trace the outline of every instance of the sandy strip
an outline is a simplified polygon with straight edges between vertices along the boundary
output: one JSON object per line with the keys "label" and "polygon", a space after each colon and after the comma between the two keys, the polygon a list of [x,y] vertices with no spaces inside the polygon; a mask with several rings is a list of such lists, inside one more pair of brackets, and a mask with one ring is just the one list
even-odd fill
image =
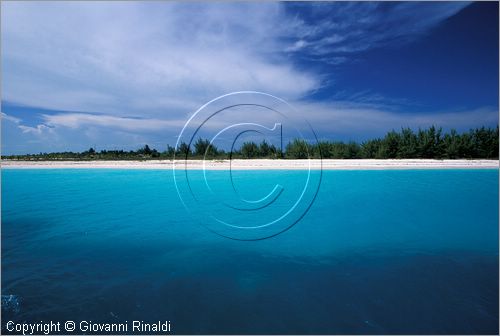
{"label": "sandy strip", "polygon": [[[382,160],[370,159],[342,160],[279,160],[258,159],[254,160],[197,160],[175,161],[176,168],[222,170],[226,169],[251,170],[268,170],[272,169],[281,170],[306,169],[310,167],[314,169],[335,170],[361,170],[394,169],[463,169],[467,168],[480,169],[499,169],[499,160],[443,160],[421,159],[403,159],[399,160],[393,159]],[[4,160],[0,163],[2,168],[37,169],[78,168],[137,169],[173,169],[173,161],[167,160],[133,161],[14,161]]]}

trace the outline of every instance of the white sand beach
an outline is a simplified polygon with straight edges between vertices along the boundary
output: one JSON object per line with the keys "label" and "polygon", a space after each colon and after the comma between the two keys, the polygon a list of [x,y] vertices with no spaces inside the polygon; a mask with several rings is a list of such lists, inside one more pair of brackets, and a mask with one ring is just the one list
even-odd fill
{"label": "white sand beach", "polygon": [[[250,170],[283,170],[306,169],[310,167],[314,169],[335,170],[360,170],[397,169],[499,169],[499,160],[444,160],[422,159],[385,159],[381,160],[373,159],[334,160],[330,159],[320,160],[285,160],[253,159],[251,160],[199,160],[175,161],[176,168],[222,170],[227,169]],[[91,168],[116,169],[172,169],[174,161],[168,160],[128,161],[23,161],[1,160],[1,168],[28,169]]]}

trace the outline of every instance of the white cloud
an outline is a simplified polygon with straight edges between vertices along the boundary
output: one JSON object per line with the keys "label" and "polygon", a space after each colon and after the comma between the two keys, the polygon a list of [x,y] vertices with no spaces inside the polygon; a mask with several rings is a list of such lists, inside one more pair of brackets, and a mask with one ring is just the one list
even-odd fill
{"label": "white cloud", "polygon": [[290,61],[277,55],[269,57],[268,53],[278,48],[277,27],[286,23],[280,3],[254,4],[244,3],[182,4],[171,2],[149,3],[125,2],[51,2],[38,3],[12,2],[2,4],[2,39],[3,83],[3,97],[7,101],[51,109],[110,113],[120,115],[131,114],[148,115],[185,114],[213,97],[227,92],[249,89],[270,92],[289,98],[298,98],[319,87],[320,81],[314,74],[297,70]]}
{"label": "white cloud", "polygon": [[55,131],[53,129],[43,124],[40,124],[35,127],[27,126],[23,125],[19,125],[18,127],[22,132],[23,133],[30,133],[34,135],[43,135],[45,132],[52,133]]}
{"label": "white cloud", "polygon": [[480,127],[487,125],[497,125],[499,113],[498,108],[480,108],[467,110],[447,111],[422,111],[410,113],[404,113],[388,109],[385,105],[373,104],[364,104],[338,101],[330,103],[311,103],[295,102],[296,107],[310,123],[317,133],[323,137],[330,138],[358,140],[381,136],[391,129],[399,130],[403,127],[409,127],[413,129],[424,128],[432,126],[442,127],[446,130],[455,129],[459,131],[467,131],[471,128]]}
{"label": "white cloud", "polygon": [[1,118],[3,120],[9,121],[15,123],[15,124],[19,124],[21,121],[22,120],[13,116],[8,115],[2,112],[0,112]]}
{"label": "white cloud", "polygon": [[309,44],[304,40],[301,39],[297,41],[291,46],[286,48],[285,51],[288,52],[293,52],[301,50],[307,46]]}
{"label": "white cloud", "polygon": [[103,127],[110,129],[117,129],[136,132],[155,131],[165,130],[173,128],[181,128],[185,122],[184,120],[174,120],[148,119],[138,118],[120,117],[109,115],[99,115],[83,113],[61,113],[57,114],[43,114],[42,117],[46,125],[50,127],[65,127],[73,129],[83,128],[91,126]]}

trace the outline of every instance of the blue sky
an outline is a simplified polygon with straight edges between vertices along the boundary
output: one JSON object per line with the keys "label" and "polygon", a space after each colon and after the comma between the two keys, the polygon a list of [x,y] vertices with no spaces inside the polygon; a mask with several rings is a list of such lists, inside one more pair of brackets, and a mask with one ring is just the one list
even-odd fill
{"label": "blue sky", "polygon": [[496,126],[498,122],[498,2],[390,2],[244,3],[108,2],[2,2],[2,154],[48,152],[53,151],[120,148],[135,149],[147,143],[160,149],[173,145],[184,123],[194,111],[211,99],[230,92],[245,90],[261,91],[281,97],[291,103],[310,123],[320,138],[361,141],[401,127],[427,127],[433,124],[461,131],[480,126]]}

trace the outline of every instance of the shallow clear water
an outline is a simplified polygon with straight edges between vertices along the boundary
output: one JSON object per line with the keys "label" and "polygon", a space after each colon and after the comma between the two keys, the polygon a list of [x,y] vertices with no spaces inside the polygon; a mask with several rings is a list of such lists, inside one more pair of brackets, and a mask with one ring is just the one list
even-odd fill
{"label": "shallow clear water", "polygon": [[[317,198],[303,219],[289,230],[271,239],[244,242],[224,238],[195,223],[182,205],[175,188],[171,171],[137,170],[4,170],[2,174],[2,295],[15,295],[17,305],[2,299],[2,321],[79,321],[110,322],[171,320],[173,333],[310,333],[487,334],[498,333],[498,202],[498,170],[354,171],[325,171]],[[237,173],[235,184],[246,193],[264,196],[277,178],[287,184],[304,175],[298,171],[246,171]],[[223,178],[224,172],[211,172],[212,179]]]}

